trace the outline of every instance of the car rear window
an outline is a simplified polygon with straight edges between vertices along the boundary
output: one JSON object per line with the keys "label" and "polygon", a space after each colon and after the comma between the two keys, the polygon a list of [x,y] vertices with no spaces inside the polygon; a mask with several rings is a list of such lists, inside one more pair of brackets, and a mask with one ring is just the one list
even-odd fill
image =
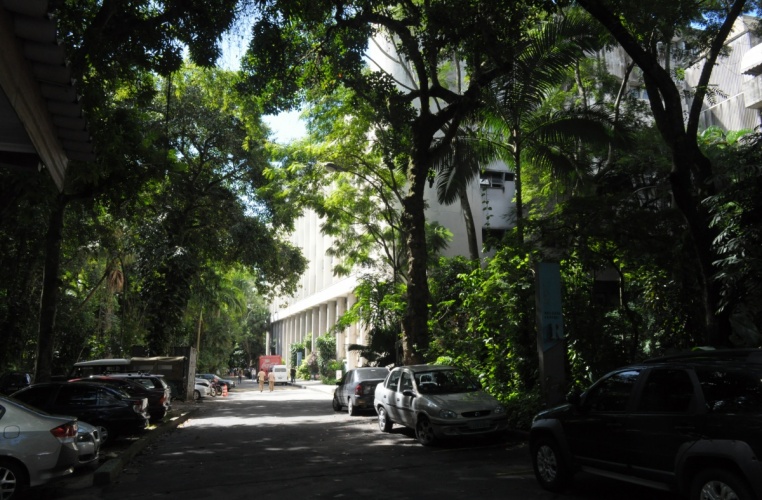
{"label": "car rear window", "polygon": [[762,413],[762,382],[759,375],[740,371],[716,369],[697,369],[696,371],[704,396],[707,409],[711,412],[728,414],[733,413]]}
{"label": "car rear window", "polygon": [[388,370],[384,368],[378,368],[380,369],[358,370],[356,372],[357,380],[382,379],[384,379],[388,373]]}

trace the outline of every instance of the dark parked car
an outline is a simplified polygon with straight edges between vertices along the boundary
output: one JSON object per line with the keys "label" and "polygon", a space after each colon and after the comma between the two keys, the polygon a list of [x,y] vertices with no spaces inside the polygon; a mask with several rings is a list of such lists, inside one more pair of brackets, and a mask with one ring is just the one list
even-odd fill
{"label": "dark parked car", "polygon": [[76,383],[62,382],[50,382],[31,385],[13,394],[12,397],[51,414],[62,415],[71,415],[100,428],[101,434],[101,441],[105,442],[120,434],[129,434],[141,431],[148,425],[149,417],[146,411],[147,399],[130,396],[118,388],[96,383],[80,382]]}
{"label": "dark parked car", "polygon": [[364,367],[350,370],[346,372],[342,378],[337,384],[333,399],[333,409],[340,412],[345,405],[348,411],[349,415],[355,415],[357,410],[366,409],[373,409],[373,402],[376,386],[385,379],[389,372],[387,368],[371,367]]}
{"label": "dark parked car", "polygon": [[157,391],[166,392],[170,401],[182,393],[180,390],[166,381],[164,375],[139,372],[126,372],[124,373],[114,373],[108,374],[109,377],[124,378],[140,383],[148,389]]}
{"label": "dark parked car", "polygon": [[762,497],[762,349],[700,351],[652,360],[618,369],[604,376],[583,393],[570,395],[568,404],[541,412],[535,417],[530,433],[530,445],[536,478],[545,489],[558,492],[567,486],[575,473],[581,470],[651,487],[677,491],[691,500],[714,499],[754,500]]}
{"label": "dark parked car", "polygon": [[168,388],[154,389],[149,389],[144,385],[135,380],[123,377],[107,376],[93,376],[87,378],[73,379],[69,382],[88,382],[101,383],[119,388],[131,396],[139,398],[146,398],[148,401],[147,411],[152,422],[159,421],[164,418],[171,408],[170,401],[170,393]]}
{"label": "dark parked car", "polygon": [[416,439],[425,446],[431,445],[441,438],[459,436],[473,436],[504,433],[508,426],[508,418],[504,407],[493,397],[482,390],[479,384],[466,373],[454,367],[429,365],[414,365],[393,368],[383,383],[379,384],[375,391],[374,403],[378,416],[378,425],[382,432],[389,432],[394,422],[415,430]]}
{"label": "dark parked car", "polygon": [[227,386],[227,390],[229,391],[236,386],[235,381],[227,379],[224,379],[215,374],[211,374],[205,373],[207,374],[197,374],[196,377],[206,379],[212,381],[214,381],[221,386],[223,385]]}
{"label": "dark parked car", "polygon": [[31,385],[32,381],[32,377],[30,373],[20,372],[5,372],[0,378],[0,394],[9,395],[24,387]]}

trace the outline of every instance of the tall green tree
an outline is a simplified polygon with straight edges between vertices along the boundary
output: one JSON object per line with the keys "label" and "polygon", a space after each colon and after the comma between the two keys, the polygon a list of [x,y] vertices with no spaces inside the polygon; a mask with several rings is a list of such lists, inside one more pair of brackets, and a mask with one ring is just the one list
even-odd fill
{"label": "tall green tree", "polygon": [[254,286],[264,293],[293,292],[297,277],[304,268],[304,257],[283,237],[291,221],[280,213],[278,203],[258,189],[267,183],[264,173],[269,164],[264,145],[266,132],[260,123],[258,109],[252,102],[238,97],[234,92],[235,75],[224,71],[189,68],[165,83],[172,87],[157,104],[168,112],[167,135],[174,156],[162,182],[150,185],[144,195],[147,208],[140,230],[142,242],[139,263],[144,279],[141,292],[149,334],[148,343],[153,354],[165,354],[173,339],[183,336],[181,319],[197,279],[218,266],[223,270],[239,265],[250,272]]}
{"label": "tall green tree", "polygon": [[[428,308],[427,259],[424,206],[424,193],[438,149],[447,147],[464,119],[480,107],[483,90],[502,72],[508,71],[511,63],[503,51],[504,44],[522,36],[522,29],[533,12],[530,3],[498,0],[478,3],[462,0],[419,3],[388,1],[355,2],[349,1],[296,4],[284,0],[258,1],[263,17],[254,25],[252,42],[242,66],[248,78],[245,88],[267,100],[269,113],[290,108],[303,99],[316,98],[339,85],[348,87],[370,103],[377,114],[375,122],[396,136],[399,146],[395,159],[398,169],[405,172],[407,181],[401,221],[409,258],[407,292],[408,305],[403,324],[404,361],[409,364],[422,361],[428,342]],[[463,62],[463,73],[456,71],[467,83],[462,94],[440,76],[441,64],[451,61],[456,52]],[[366,67],[368,45],[371,40],[380,47],[388,46],[388,52],[379,56],[396,62],[374,61],[377,71],[368,71]]]}
{"label": "tall green tree", "polygon": [[[662,138],[670,149],[672,164],[670,183],[675,204],[685,218],[692,246],[688,260],[696,259],[701,285],[707,344],[719,347],[731,345],[730,308],[722,308],[722,287],[720,282],[713,279],[716,269],[714,264],[719,257],[713,244],[719,231],[711,225],[712,217],[703,201],[718,193],[714,165],[698,146],[699,121],[705,98],[710,91],[709,81],[713,70],[723,52],[725,43],[736,21],[744,13],[760,13],[760,3],[752,0],[733,0],[726,2],[665,2],[651,1],[635,3],[618,0],[579,0],[578,4],[584,8],[606,28],[642,71],[653,118]],[[666,59],[661,57],[660,46],[669,46],[677,34],[691,38],[701,52],[701,73],[686,115],[683,106],[683,94],[672,76],[676,61],[668,54]]]}
{"label": "tall green tree", "polygon": [[[94,0],[86,2],[59,2],[53,7],[59,23],[59,31],[66,40],[74,78],[79,82],[78,89],[83,95],[83,107],[88,114],[91,132],[99,129],[100,120],[108,120],[112,107],[105,101],[117,87],[116,82],[126,80],[136,81],[144,72],[154,70],[167,75],[181,65],[183,44],[187,43],[191,56],[201,63],[212,64],[219,54],[218,37],[232,22],[237,0],[179,2],[170,0],[155,2],[99,2]],[[98,165],[71,165],[66,175],[64,191],[53,198],[44,241],[45,255],[41,293],[35,374],[37,381],[50,379],[52,367],[62,242],[67,205],[74,200],[93,198],[95,192],[112,183],[103,179],[125,167],[121,161],[114,164],[106,162]],[[113,137],[93,132],[96,142],[106,150]]]}
{"label": "tall green tree", "polygon": [[584,144],[607,144],[612,138],[607,113],[595,111],[588,106],[576,107],[570,102],[552,102],[559,86],[572,82],[573,75],[571,71],[586,54],[601,48],[601,40],[588,17],[575,10],[570,10],[561,15],[552,16],[509,48],[514,63],[510,72],[494,81],[491,88],[492,101],[485,114],[485,135],[498,145],[495,152],[513,168],[515,188],[515,222],[518,243],[523,245],[525,230],[525,210],[523,168],[525,164],[556,172],[574,171],[580,156],[580,146]]}

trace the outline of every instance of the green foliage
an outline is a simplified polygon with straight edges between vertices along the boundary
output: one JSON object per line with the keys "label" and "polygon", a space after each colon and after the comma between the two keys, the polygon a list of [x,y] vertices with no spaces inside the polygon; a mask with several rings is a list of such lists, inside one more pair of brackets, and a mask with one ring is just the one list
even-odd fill
{"label": "green foliage", "polygon": [[303,359],[302,364],[297,367],[296,377],[303,380],[311,380],[315,372],[313,372],[312,367],[309,361],[311,356],[309,356]]}
{"label": "green foliage", "polygon": [[448,357],[454,364],[474,373],[485,389],[503,400],[512,394],[531,391],[537,382],[537,358],[535,353],[534,326],[533,280],[529,260],[511,257],[511,251],[507,249],[498,252],[485,269],[475,268],[471,262],[462,259],[442,260],[439,268],[432,278],[437,284],[431,286],[438,313],[429,358]]}
{"label": "green foliage", "polygon": [[322,377],[335,379],[335,370],[331,370],[331,364],[336,361],[336,338],[330,332],[321,336],[316,339],[316,348],[318,372]]}
{"label": "green foliage", "polygon": [[305,355],[308,349],[306,341],[301,342],[295,342],[290,345],[289,350],[289,366],[293,367],[297,366],[298,357],[298,353],[302,353],[303,360],[307,358],[303,355]]}

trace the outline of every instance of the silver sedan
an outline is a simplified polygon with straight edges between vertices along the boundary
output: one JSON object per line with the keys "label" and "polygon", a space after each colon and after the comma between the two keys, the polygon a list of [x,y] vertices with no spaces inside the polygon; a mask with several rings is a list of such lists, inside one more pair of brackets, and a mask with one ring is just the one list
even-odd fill
{"label": "silver sedan", "polygon": [[445,437],[479,435],[506,431],[508,427],[508,418],[504,407],[493,397],[482,390],[477,382],[461,370],[449,366],[415,365],[394,368],[383,382],[378,385],[375,391],[374,403],[378,416],[378,426],[384,432],[389,432],[395,423],[414,429],[416,438],[421,444],[428,446]]}
{"label": "silver sedan", "polygon": [[40,485],[71,473],[79,461],[79,451],[77,446],[78,424],[75,418],[50,415],[10,398],[0,397],[0,498],[5,500],[18,498],[26,488]]}

